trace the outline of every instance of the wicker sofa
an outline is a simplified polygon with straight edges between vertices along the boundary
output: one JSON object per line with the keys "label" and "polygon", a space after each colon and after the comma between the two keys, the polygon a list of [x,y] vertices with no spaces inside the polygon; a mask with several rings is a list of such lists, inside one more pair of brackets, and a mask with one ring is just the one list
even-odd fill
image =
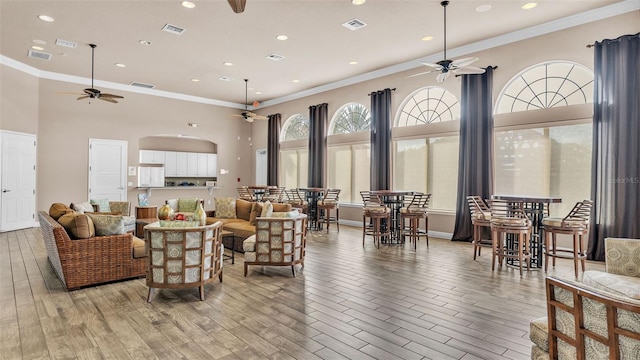
{"label": "wicker sofa", "polygon": [[[231,249],[232,245],[232,240],[235,244],[234,251],[244,252],[242,244],[243,240],[255,234],[256,230],[255,222],[256,218],[260,217],[262,208],[259,203],[248,201],[241,199],[232,199],[234,205],[230,206],[236,210],[232,215],[227,214],[220,218],[220,212],[208,212],[206,224],[212,224],[219,221],[222,222],[223,230],[233,232],[235,237],[240,239],[240,241],[234,241],[228,236],[223,239],[224,248]],[[288,212],[292,210],[291,204],[273,203],[273,212],[278,213]],[[216,208],[220,208],[220,202],[216,201]]]}
{"label": "wicker sofa", "polygon": [[98,236],[93,236],[86,238],[73,239],[61,224],[44,211],[39,211],[38,216],[48,258],[55,272],[67,290],[74,290],[86,286],[100,284],[118,280],[141,277],[146,275],[144,248],[144,241],[135,237],[130,233],[118,235]]}
{"label": "wicker sofa", "polygon": [[640,355],[640,240],[607,238],[605,242],[606,262],[606,272],[591,270],[584,272],[581,282],[551,277],[546,279],[547,301],[547,317],[532,320],[530,326],[530,338],[533,343],[531,351],[531,359],[638,359]]}

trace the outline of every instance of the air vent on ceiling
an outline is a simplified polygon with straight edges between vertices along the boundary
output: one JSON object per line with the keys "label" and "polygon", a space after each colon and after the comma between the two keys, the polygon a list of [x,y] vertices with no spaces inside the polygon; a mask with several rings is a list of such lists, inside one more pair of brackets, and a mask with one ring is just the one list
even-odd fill
{"label": "air vent on ceiling", "polygon": [[174,25],[168,24],[166,24],[162,29],[163,31],[171,33],[178,35],[181,35],[185,30],[185,29]]}
{"label": "air vent on ceiling", "polygon": [[275,61],[279,61],[285,58],[284,56],[278,54],[272,53],[268,55],[267,54],[266,58]]}
{"label": "air vent on ceiling", "polygon": [[356,30],[366,26],[366,23],[365,23],[360,20],[356,19],[352,19],[342,24],[342,26],[346,27],[348,29],[352,30]]}
{"label": "air vent on ceiling", "polygon": [[233,78],[226,76],[222,76],[218,79],[224,81],[232,81],[233,79]]}
{"label": "air vent on ceiling", "polygon": [[74,42],[61,39],[56,39],[56,45],[57,45],[70,48],[75,48],[77,47],[77,43]]}
{"label": "air vent on ceiling", "polygon": [[33,50],[31,50],[33,49],[29,50],[28,55],[30,57],[45,60],[50,60],[52,56],[51,54]]}
{"label": "air vent on ceiling", "polygon": [[131,82],[129,85],[138,87],[151,89],[155,87],[154,85],[147,84],[136,82]]}

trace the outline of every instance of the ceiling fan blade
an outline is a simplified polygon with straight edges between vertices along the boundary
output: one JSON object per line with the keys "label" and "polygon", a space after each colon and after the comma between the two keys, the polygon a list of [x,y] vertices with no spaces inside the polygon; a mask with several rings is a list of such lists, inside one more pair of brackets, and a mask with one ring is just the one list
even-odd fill
{"label": "ceiling fan blade", "polygon": [[466,58],[455,60],[451,63],[451,67],[454,68],[458,68],[466,66],[471,64],[479,60],[479,58],[475,57],[468,57],[470,58]]}
{"label": "ceiling fan blade", "polygon": [[114,99],[107,97],[107,98],[100,96],[102,97],[98,97],[99,100],[100,98],[100,100],[112,103],[117,103],[119,102]]}
{"label": "ceiling fan blade", "polygon": [[79,97],[78,96],[77,100],[81,100],[83,99],[91,97],[88,95],[84,95]]}
{"label": "ceiling fan blade", "polygon": [[428,71],[415,74],[407,76],[406,78],[410,78],[419,76],[435,72],[437,71],[435,70],[431,71]]}
{"label": "ceiling fan blade", "polygon": [[261,115],[254,114],[253,118],[259,120],[268,120],[268,117]]}
{"label": "ceiling fan blade", "polygon": [[422,62],[423,65],[430,67],[432,67],[439,71],[443,69],[443,66],[439,64],[432,63]]}
{"label": "ceiling fan blade", "polygon": [[453,70],[454,73],[458,75],[469,74],[481,74],[485,73],[485,69],[480,68],[478,67],[470,66],[467,66]]}
{"label": "ceiling fan blade", "polygon": [[446,72],[439,74],[436,78],[437,82],[440,83],[444,82],[449,76],[450,74],[450,72]]}
{"label": "ceiling fan blade", "polygon": [[245,8],[246,0],[227,0],[232,9],[235,13],[240,13],[244,12]]}
{"label": "ceiling fan blade", "polygon": [[111,94],[105,93],[101,93],[100,97],[115,98],[123,99],[125,97],[118,95]]}

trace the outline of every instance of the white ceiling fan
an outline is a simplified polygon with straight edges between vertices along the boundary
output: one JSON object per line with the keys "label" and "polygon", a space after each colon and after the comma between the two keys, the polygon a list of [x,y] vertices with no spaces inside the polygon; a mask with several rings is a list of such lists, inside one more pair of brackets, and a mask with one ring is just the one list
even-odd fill
{"label": "white ceiling fan", "polygon": [[232,116],[241,117],[246,121],[250,123],[254,122],[254,120],[267,120],[268,118],[264,116],[256,114],[252,112],[248,111],[248,79],[244,79],[245,83],[245,111],[244,111],[240,114],[232,114]]}
{"label": "white ceiling fan", "polygon": [[468,74],[481,74],[485,72],[485,70],[481,68],[469,65],[480,59],[476,57],[472,57],[455,60],[447,59],[446,50],[446,8],[450,1],[443,1],[439,4],[444,8],[444,60],[441,60],[436,63],[429,63],[423,62],[424,65],[434,68],[433,70],[412,75],[408,77],[413,77],[435,72],[439,72],[439,73],[436,79],[439,83],[444,82],[452,72],[457,75]]}

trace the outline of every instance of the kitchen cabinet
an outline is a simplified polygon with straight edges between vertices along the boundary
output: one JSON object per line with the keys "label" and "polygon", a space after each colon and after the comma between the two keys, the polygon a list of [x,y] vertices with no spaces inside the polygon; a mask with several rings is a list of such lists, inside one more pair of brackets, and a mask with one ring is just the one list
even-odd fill
{"label": "kitchen cabinet", "polygon": [[140,150],[139,155],[139,163],[144,164],[165,164],[165,151],[151,150]]}
{"label": "kitchen cabinet", "polygon": [[217,154],[207,154],[207,177],[217,177]]}

